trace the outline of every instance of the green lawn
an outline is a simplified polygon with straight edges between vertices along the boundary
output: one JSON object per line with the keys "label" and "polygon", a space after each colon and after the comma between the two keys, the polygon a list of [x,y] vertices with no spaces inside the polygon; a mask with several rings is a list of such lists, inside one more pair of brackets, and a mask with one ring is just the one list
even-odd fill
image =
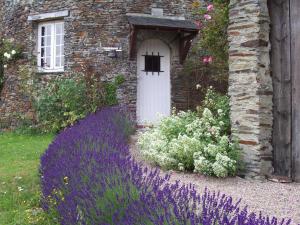
{"label": "green lawn", "polygon": [[42,135],[38,136],[20,135],[9,133],[4,134],[0,134],[0,225],[16,225],[37,224],[48,225],[53,224],[42,211],[39,205],[40,195],[39,178],[38,174],[39,160],[41,155],[45,150],[53,138],[53,135]]}

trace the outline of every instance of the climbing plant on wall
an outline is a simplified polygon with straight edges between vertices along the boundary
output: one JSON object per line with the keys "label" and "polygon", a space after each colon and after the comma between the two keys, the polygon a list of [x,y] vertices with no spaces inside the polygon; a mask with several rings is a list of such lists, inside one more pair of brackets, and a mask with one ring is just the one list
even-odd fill
{"label": "climbing plant on wall", "polygon": [[198,39],[191,50],[190,55],[185,64],[184,69],[185,74],[190,75],[191,85],[195,87],[189,91],[192,96],[197,96],[197,98],[193,97],[193,99],[198,99],[198,102],[193,102],[190,107],[192,108],[197,106],[202,99],[203,101],[207,89],[212,86],[219,92],[226,93],[228,88],[228,41],[227,30],[229,22],[229,0],[209,0],[203,1],[195,0],[192,5],[192,13],[196,23],[199,27],[201,31]]}
{"label": "climbing plant on wall", "polygon": [[229,0],[212,0],[203,5],[198,2],[194,2],[194,15],[196,16],[198,25],[202,28],[201,31],[201,37],[199,41],[197,46],[200,51],[202,62],[205,64],[210,63],[210,64],[214,63],[215,65],[224,69],[228,68],[228,40],[227,31],[229,20]]}
{"label": "climbing plant on wall", "polygon": [[4,83],[4,70],[9,66],[11,62],[17,59],[21,56],[21,48],[19,45],[15,44],[13,39],[0,39],[0,91],[1,93]]}

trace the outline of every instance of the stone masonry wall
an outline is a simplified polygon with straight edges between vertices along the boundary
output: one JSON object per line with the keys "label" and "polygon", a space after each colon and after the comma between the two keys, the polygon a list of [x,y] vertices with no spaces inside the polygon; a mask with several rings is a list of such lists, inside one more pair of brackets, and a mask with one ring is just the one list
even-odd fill
{"label": "stone masonry wall", "polygon": [[231,98],[231,111],[232,129],[233,135],[239,139],[239,144],[243,151],[243,156],[245,163],[245,175],[249,177],[255,177],[259,178],[272,173],[272,148],[271,144],[272,130],[272,123],[273,119],[272,114],[272,81],[270,73],[270,60],[269,53],[270,49],[269,34],[270,21],[268,13],[267,0],[231,0],[230,9],[230,25],[228,30],[230,46],[229,55],[230,72],[229,79],[229,94]]}
{"label": "stone masonry wall", "polygon": [[[120,103],[127,105],[135,117],[136,105],[136,91],[137,87],[136,70],[136,60],[129,61],[128,57],[129,47],[129,26],[126,17],[126,13],[146,13],[150,14],[152,7],[159,7],[164,9],[165,15],[174,16],[184,16],[189,19],[189,12],[192,1],[188,0],[163,1],[157,0],[149,0],[141,1],[131,0],[127,1],[115,0],[83,0],[79,1],[69,0],[62,1],[58,0],[3,0],[0,4],[4,4],[0,11],[0,17],[3,21],[0,26],[3,26],[3,32],[1,36],[8,38],[14,38],[17,43],[23,44],[24,48],[24,59],[13,64],[5,71],[6,81],[5,86],[1,94],[0,105],[0,127],[14,127],[18,124],[17,115],[27,115],[29,118],[33,116],[32,108],[30,104],[28,96],[25,96],[20,90],[18,71],[19,65],[26,65],[35,66],[37,54],[37,32],[38,22],[31,22],[27,21],[28,16],[43,13],[65,10],[69,10],[70,15],[64,18],[65,26],[65,72],[52,74],[46,73],[39,74],[42,83],[57,76],[63,76],[72,71],[81,72],[88,67],[93,69],[96,73],[100,74],[103,81],[110,81],[117,75],[121,74],[125,76],[126,81],[118,91],[118,96]],[[179,62],[178,55],[173,45],[172,65],[171,69],[172,85],[172,101],[173,105],[181,109],[186,108],[185,99],[188,99],[187,87],[185,77],[180,74],[182,66]],[[110,59],[102,47],[122,47],[123,51],[117,59]],[[141,34],[140,37],[146,39],[152,36],[161,37],[160,33],[153,33],[151,34]],[[170,34],[169,38],[175,34]]]}

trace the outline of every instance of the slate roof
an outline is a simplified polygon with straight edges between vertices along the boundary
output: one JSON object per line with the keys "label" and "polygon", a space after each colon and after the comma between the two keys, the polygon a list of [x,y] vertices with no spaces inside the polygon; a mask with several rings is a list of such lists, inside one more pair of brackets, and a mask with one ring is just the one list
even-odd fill
{"label": "slate roof", "polygon": [[189,20],[184,20],[165,18],[159,17],[141,16],[127,15],[128,20],[130,24],[137,26],[153,27],[172,28],[176,29],[193,30],[198,31],[199,29],[195,23]]}

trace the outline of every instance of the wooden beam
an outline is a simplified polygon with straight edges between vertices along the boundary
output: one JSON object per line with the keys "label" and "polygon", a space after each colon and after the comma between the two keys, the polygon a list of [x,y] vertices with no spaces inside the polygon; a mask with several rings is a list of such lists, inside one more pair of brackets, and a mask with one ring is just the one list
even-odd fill
{"label": "wooden beam", "polygon": [[136,26],[130,25],[130,38],[129,55],[129,59],[131,60],[135,59],[136,55],[136,51],[137,37],[137,29],[134,27]]}
{"label": "wooden beam", "polygon": [[282,176],[291,177],[292,161],[292,156],[291,152],[292,144],[292,129],[291,92],[291,52],[290,19],[290,12],[289,1],[285,1],[269,0],[270,17],[272,22],[271,29],[271,41],[272,45],[271,58],[271,62],[274,94],[273,97],[274,106],[273,113],[274,118],[273,129],[273,136],[272,140],[274,161],[273,160],[274,171],[275,175]]}
{"label": "wooden beam", "polygon": [[181,28],[172,27],[156,26],[137,25],[135,25],[133,26],[137,29],[154,30],[164,31],[171,32],[169,31],[179,32],[192,33],[190,34],[194,33],[198,33],[200,31],[197,29]]}

